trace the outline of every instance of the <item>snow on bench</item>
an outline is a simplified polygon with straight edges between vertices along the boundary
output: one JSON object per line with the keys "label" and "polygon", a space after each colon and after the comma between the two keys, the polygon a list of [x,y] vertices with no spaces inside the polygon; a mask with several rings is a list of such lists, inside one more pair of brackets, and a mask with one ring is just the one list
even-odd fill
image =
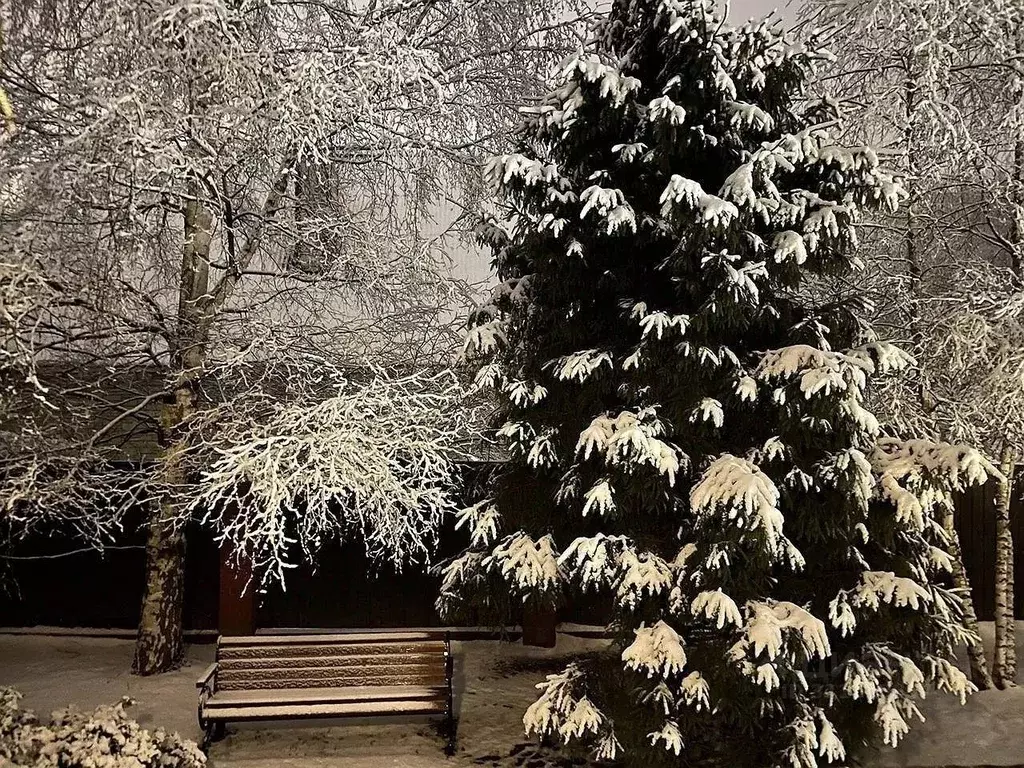
{"label": "snow on bench", "polygon": [[205,735],[202,747],[207,748],[211,740],[222,736],[227,722],[307,718],[428,715],[443,717],[447,754],[454,754],[456,729],[453,708],[452,674],[453,666],[449,634],[425,631],[397,632],[228,637],[218,638],[216,660],[196,682],[199,695],[199,721]]}

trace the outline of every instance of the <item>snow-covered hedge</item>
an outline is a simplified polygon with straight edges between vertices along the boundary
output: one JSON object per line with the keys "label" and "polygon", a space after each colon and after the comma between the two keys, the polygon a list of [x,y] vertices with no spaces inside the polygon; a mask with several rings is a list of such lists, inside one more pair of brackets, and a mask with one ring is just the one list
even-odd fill
{"label": "snow-covered hedge", "polygon": [[84,768],[201,768],[206,765],[206,759],[195,743],[160,728],[150,731],[144,729],[125,713],[132,700],[126,697],[113,706],[101,706],[91,713],[78,712],[70,708],[55,713],[52,723],[42,725],[32,712],[20,709],[21,693],[11,688],[0,688],[0,765],[31,766],[38,768],[73,766]]}

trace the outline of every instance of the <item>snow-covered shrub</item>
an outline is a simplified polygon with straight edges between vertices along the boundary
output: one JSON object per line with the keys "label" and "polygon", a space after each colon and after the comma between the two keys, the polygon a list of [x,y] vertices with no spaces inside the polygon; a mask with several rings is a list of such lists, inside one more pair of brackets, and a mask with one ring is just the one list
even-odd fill
{"label": "snow-covered shrub", "polygon": [[101,706],[91,713],[80,712],[70,708],[56,712],[51,723],[42,724],[32,712],[20,709],[21,693],[11,688],[0,688],[0,766],[9,761],[15,766],[31,766],[35,768],[62,768],[72,766],[76,768],[201,768],[206,765],[206,759],[195,743],[160,728],[151,731],[144,729],[125,712],[132,702],[127,696],[113,706]]}

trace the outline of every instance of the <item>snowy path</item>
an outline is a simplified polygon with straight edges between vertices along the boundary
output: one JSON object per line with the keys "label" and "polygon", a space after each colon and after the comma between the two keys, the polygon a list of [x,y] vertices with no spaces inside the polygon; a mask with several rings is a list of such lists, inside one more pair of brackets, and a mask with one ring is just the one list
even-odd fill
{"label": "snowy path", "polygon": [[[596,648],[601,642],[562,636],[553,652],[491,641],[457,643],[457,705],[460,717],[460,753],[455,760],[445,760],[440,737],[424,722],[357,722],[335,727],[288,724],[238,726],[233,734],[213,746],[211,765],[227,768],[452,768],[456,766],[524,765],[534,762],[507,758],[523,740],[520,717],[535,695],[534,684],[557,667],[558,658]],[[0,636],[0,685],[13,685],[25,693],[24,706],[45,714],[71,702],[84,709],[111,702],[126,694],[138,700],[133,715],[146,727],[161,725],[198,740],[200,735],[195,720],[196,697],[194,680],[213,657],[212,645],[191,645],[186,666],[178,671],[151,679],[128,675],[133,643],[109,638]],[[923,708],[929,721],[916,725],[903,748],[878,756],[880,766],[1024,766],[1024,687],[1013,691],[981,693],[961,709],[951,697],[931,695]],[[1024,651],[1024,630],[1019,647]]]}

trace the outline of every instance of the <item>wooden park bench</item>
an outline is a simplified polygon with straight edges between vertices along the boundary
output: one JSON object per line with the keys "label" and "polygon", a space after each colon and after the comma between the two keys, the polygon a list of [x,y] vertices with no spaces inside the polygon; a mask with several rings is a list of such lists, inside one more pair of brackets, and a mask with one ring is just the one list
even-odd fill
{"label": "wooden park bench", "polygon": [[212,739],[223,737],[225,723],[285,719],[441,715],[447,755],[454,754],[456,733],[452,682],[453,664],[449,633],[397,632],[336,634],[266,635],[218,638],[216,660],[197,681],[199,692],[198,717],[204,733],[203,750],[207,749]]}

